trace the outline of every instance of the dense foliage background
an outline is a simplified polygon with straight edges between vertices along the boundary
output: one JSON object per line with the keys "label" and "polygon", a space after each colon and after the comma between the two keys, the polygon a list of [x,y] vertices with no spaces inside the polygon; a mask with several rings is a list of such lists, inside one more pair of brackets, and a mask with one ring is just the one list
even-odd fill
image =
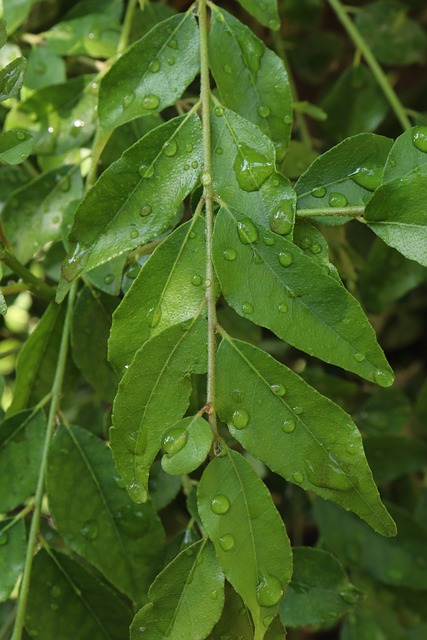
{"label": "dense foliage background", "polygon": [[[52,396],[57,397],[57,430],[49,455],[46,497],[42,504],[39,551],[34,560],[23,637],[44,640],[123,639],[155,576],[182,550],[199,542],[201,531],[194,486],[201,474],[168,475],[157,458],[150,479],[151,502],[142,506],[124,499],[123,482],[106,447],[119,376],[107,359],[107,343],[113,312],[159,241],[154,239],[85,273],[71,317],[65,306],[52,304],[68,245],[67,236],[85,187],[120,158],[123,152],[159,125],[187,112],[197,101],[200,83],[189,76],[184,93],[159,113],[123,121],[103,145],[99,135],[97,109],[100,80],[117,55],[163,20],[190,8],[190,1],[126,3],[120,0],[3,0],[3,18],[0,31],[0,100],[0,180],[2,283],[0,334],[0,401],[0,640],[11,639],[17,609],[18,581],[23,569],[36,492],[46,430],[46,411]],[[383,500],[399,528],[396,538],[380,537],[359,518],[285,480],[250,455],[244,454],[267,486],[284,521],[294,550],[294,574],[280,609],[290,639],[322,638],[348,640],[421,640],[427,636],[425,597],[427,586],[427,401],[426,356],[427,267],[403,256],[357,220],[341,225],[319,223],[301,234],[298,245],[334,265],[343,282],[366,311],[395,374],[395,384],[385,389],[301,352],[219,302],[219,321],[233,335],[265,350],[351,414],[362,434],[366,455]],[[270,31],[235,2],[217,2],[246,25],[284,60],[294,100],[293,138],[286,149],[277,147],[280,171],[294,183],[319,155],[350,136],[369,131],[395,139],[410,125],[427,126],[427,10],[424,0],[357,2],[355,6],[318,0],[282,0],[279,4],[281,29]],[[229,590],[224,614],[209,639],[247,638],[250,625],[238,612],[244,604]],[[373,58],[384,70],[391,98],[339,18],[343,5]],[[71,321],[71,341],[61,389],[54,386],[64,321]],[[205,380],[195,363],[189,414],[196,413],[204,401]],[[173,227],[188,219],[200,196],[199,186],[187,199],[182,186],[184,206],[177,202]],[[125,540],[116,540],[102,519],[110,509],[126,531]],[[103,488],[97,492],[89,487],[87,467],[95,469]],[[427,207],[418,233],[425,259]],[[181,571],[201,547],[192,547],[188,556],[180,555]],[[285,632],[271,628],[266,638],[281,638]],[[115,348],[125,354],[131,334]],[[170,46],[170,67],[180,53]],[[129,108],[133,97],[124,94],[124,107]],[[198,168],[195,158],[186,179]],[[100,165],[91,164],[92,151]]]}

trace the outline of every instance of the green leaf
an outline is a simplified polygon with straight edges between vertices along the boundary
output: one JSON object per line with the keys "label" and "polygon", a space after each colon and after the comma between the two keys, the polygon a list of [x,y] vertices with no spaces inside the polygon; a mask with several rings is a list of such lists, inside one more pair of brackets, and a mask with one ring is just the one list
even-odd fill
{"label": "green leaf", "polygon": [[359,594],[349,581],[342,566],[336,558],[330,553],[320,549],[308,547],[293,547],[294,568],[292,579],[286,592],[285,597],[280,606],[280,612],[283,620],[289,627],[299,627],[326,624],[330,625],[333,620],[338,618],[352,609],[358,600]]}
{"label": "green leaf", "polygon": [[406,131],[396,139],[391,149],[384,169],[383,180],[384,183],[392,180],[396,178],[403,178],[415,170],[427,164],[427,127],[423,126],[417,126]]}
{"label": "green leaf", "polygon": [[[123,253],[151,240],[171,227],[179,205],[196,185],[199,179],[202,156],[201,125],[198,116],[185,115],[174,119],[151,131],[123,154],[121,158],[111,165],[87,194],[78,208],[70,235],[70,246],[68,259],[64,267],[64,276],[71,281],[84,271],[89,270]],[[188,170],[183,174],[183,163],[188,163]]]}
{"label": "green leaf", "polygon": [[0,160],[9,164],[19,164],[30,155],[33,144],[33,139],[31,135],[23,131],[9,131],[5,132],[0,135]]}
{"label": "green leaf", "polygon": [[255,637],[262,639],[276,612],[292,573],[292,559],[290,545],[283,522],[271,499],[271,495],[256,473],[239,453],[227,449],[225,456],[212,460],[204,472],[199,484],[198,493],[198,506],[203,525],[214,544],[218,559],[227,579],[242,598],[251,612],[255,627]]}
{"label": "green leaf", "polygon": [[[327,216],[318,219],[324,223],[337,223],[337,216],[333,219],[334,209],[345,210],[346,207],[363,206],[370,200],[373,191],[380,185],[384,166],[392,144],[390,139],[370,133],[361,133],[345,140],[317,158],[297,182],[295,187],[298,198],[297,209],[302,210],[331,209],[331,218]],[[345,222],[349,218],[344,216],[338,223]]]}
{"label": "green leaf", "polygon": [[8,34],[12,35],[16,30],[27,18],[32,6],[37,0],[3,0],[4,10],[4,18],[6,22]]}
{"label": "green leaf", "polygon": [[421,469],[427,465],[427,443],[419,439],[394,436],[373,436],[365,439],[364,444],[366,455],[373,472],[375,480],[379,485],[383,485],[407,473],[413,472]]}
{"label": "green leaf", "polygon": [[207,640],[223,640],[231,631],[235,634],[237,638],[253,638],[253,626],[251,617],[249,611],[245,606],[242,599],[231,586],[227,581],[225,584],[225,600],[221,618],[212,631]]}
{"label": "green leaf", "polygon": [[4,46],[7,41],[7,37],[6,24],[2,17],[0,19],[0,49]]}
{"label": "green leaf", "polygon": [[41,45],[33,47],[28,56],[27,65],[24,81],[24,87],[34,91],[46,86],[51,86],[57,84],[64,84],[66,81],[66,68],[65,61],[60,57],[53,53],[50,49]]}
{"label": "green leaf", "polygon": [[27,407],[34,405],[51,391],[56,366],[65,314],[65,305],[60,306],[52,302],[46,310],[38,324],[25,343],[17,358],[16,375],[12,402],[7,415],[11,415]]}
{"label": "green leaf", "polygon": [[11,194],[19,188],[31,180],[30,176],[20,167],[11,165],[0,167],[0,206],[3,210],[5,203]]}
{"label": "green leaf", "polygon": [[[129,291],[125,296],[114,314],[109,346],[109,357],[119,369],[130,363],[136,351],[150,338],[173,325],[191,319],[196,313],[205,296],[204,286],[206,261],[206,243],[203,218],[198,218],[180,226],[156,249],[142,268]],[[161,310],[158,323],[153,325],[150,320],[153,310],[158,306]]]}
{"label": "green leaf", "polygon": [[149,492],[151,501],[157,512],[163,509],[172,502],[180,491],[182,486],[181,478],[167,474],[162,469],[160,461],[155,461],[152,466],[150,473]]}
{"label": "green leaf", "polygon": [[85,640],[122,640],[128,636],[128,628],[131,618],[131,612],[114,593],[73,559],[62,554],[41,550],[34,559],[31,577],[26,616],[26,626],[32,638],[39,637],[45,640]]}
{"label": "green leaf", "polygon": [[349,136],[353,136],[362,131],[375,131],[387,115],[389,104],[371,71],[362,64],[349,66],[339,77],[323,99],[321,105],[328,117],[320,126],[321,130],[329,136],[333,141],[338,142]]}
{"label": "green leaf", "polygon": [[359,571],[364,571],[382,583],[395,587],[406,587],[413,590],[427,588],[427,575],[425,569],[425,559],[427,555],[427,532],[410,514],[389,503],[388,507],[397,525],[397,536],[393,539],[379,537],[364,523],[348,513],[338,512],[336,506],[316,499],[315,506],[315,516],[320,528],[325,545],[340,558]]}
{"label": "green leaf", "polygon": [[263,2],[259,2],[256,0],[238,0],[239,4],[263,25],[273,30],[279,29],[280,25],[280,20],[278,12],[277,0],[267,0]]}
{"label": "green leaf", "polygon": [[406,257],[427,267],[427,222],[424,204],[427,198],[427,178],[425,173],[412,172],[403,178],[397,178],[379,187],[366,207],[365,212],[365,219],[371,229],[388,245],[396,249]]}
{"label": "green leaf", "polygon": [[284,175],[291,179],[298,179],[308,168],[317,157],[319,154],[315,151],[301,142],[296,140],[291,140],[285,157],[281,165],[281,169]]}
{"label": "green leaf", "polygon": [[47,41],[49,49],[57,55],[87,55],[94,58],[108,58],[115,55],[120,35],[120,27],[111,15],[100,13],[94,13],[57,23],[48,31],[41,34]]}
{"label": "green leaf", "polygon": [[412,410],[411,404],[406,394],[402,390],[395,388],[390,389],[379,389],[369,397],[360,407],[355,416],[357,424],[369,435],[389,435],[402,429],[410,421]]}
{"label": "green leaf", "polygon": [[[113,424],[111,431],[111,445],[117,468],[124,480],[129,493],[136,502],[146,501],[149,469],[161,446],[162,436],[170,427],[182,417],[188,406],[191,387],[189,373],[206,373],[206,346],[207,326],[203,319],[196,320],[173,326],[147,342],[137,352],[121,381],[114,405]],[[154,323],[158,316],[155,308],[152,317]]]}
{"label": "green leaf", "polygon": [[98,289],[112,296],[118,296],[121,292],[123,277],[123,272],[127,258],[126,253],[96,267],[86,274],[86,278]]}
{"label": "green leaf", "polygon": [[292,129],[292,95],[286,71],[282,60],[259,39],[255,36],[251,30],[227,12],[214,7],[212,26],[209,35],[209,59],[213,75],[215,79],[221,100],[225,106],[257,125],[275,144],[279,161],[285,155]]}
{"label": "green leaf", "polygon": [[196,21],[191,12],[170,17],[154,27],[149,33],[131,46],[111,67],[101,81],[99,100],[99,118],[102,129],[107,132],[122,124],[142,115],[149,115],[162,110],[176,102],[196,76],[199,70],[199,35]]}
{"label": "green leaf", "polygon": [[131,626],[130,633],[131,640],[162,640],[167,637],[173,640],[203,640],[220,617],[224,601],[224,576],[218,564],[212,544],[205,539],[186,548],[157,576],[149,591],[150,602],[138,612]]}
{"label": "green leaf", "polygon": [[79,166],[69,165],[48,172],[41,175],[14,192],[7,202],[2,213],[3,223],[7,236],[14,246],[16,255],[21,262],[26,263],[49,242],[59,240],[70,218],[70,214],[74,209],[74,203],[82,196],[83,184]]}
{"label": "green leaf", "polygon": [[10,417],[2,422],[0,429],[0,476],[2,480],[0,487],[0,512],[7,512],[13,510],[28,499],[35,492],[39,474],[46,429],[46,419],[43,411],[24,411]]}
{"label": "green leaf", "polygon": [[[117,300],[87,287],[80,292],[75,306],[71,334],[71,340],[74,361],[88,381],[103,399],[112,402],[116,392],[119,378],[107,360],[107,342],[111,324],[112,314],[117,305]],[[92,330],[96,326],[96,333]]]}
{"label": "green leaf", "polygon": [[173,425],[163,436],[162,446],[165,453],[162,458],[161,464],[163,469],[168,473],[174,475],[180,475],[189,474],[200,466],[207,456],[212,444],[213,436],[209,423],[200,416],[196,415],[182,419]]}
{"label": "green leaf", "polygon": [[[124,485],[117,476],[110,450],[107,445],[87,431],[77,427],[66,428],[62,426],[57,432],[51,444],[48,461],[47,490],[51,512],[56,526],[70,547],[94,565],[112,584],[139,604],[145,600],[145,594],[155,572],[159,553],[162,547],[163,530],[151,504],[137,505],[131,501],[124,490]],[[67,499],[69,495],[74,495],[72,500]],[[79,491],[74,490],[78,485]]]}
{"label": "green leaf", "polygon": [[78,149],[84,146],[94,133],[96,120],[97,86],[93,75],[81,75],[67,81],[63,84],[57,84],[53,86],[45,86],[34,93],[26,100],[18,104],[8,114],[6,120],[7,128],[26,130],[34,136],[34,153],[44,155],[63,154],[72,149]]}
{"label": "green leaf", "polygon": [[[14,588],[17,581],[24,566],[26,551],[26,538],[24,520],[18,519],[15,523],[13,518],[0,520],[0,602],[5,601],[9,596]],[[3,474],[2,479],[6,478]]]}
{"label": "green leaf", "polygon": [[16,95],[22,87],[26,65],[26,59],[23,57],[18,57],[0,71],[0,102],[8,99]]}
{"label": "green leaf", "polygon": [[341,283],[336,267],[329,261],[329,247],[327,242],[319,229],[306,219],[298,219],[295,225],[293,239],[295,244],[308,256],[320,264],[325,266],[329,271],[329,275],[333,276]]}
{"label": "green leaf", "polygon": [[356,299],[334,278],[330,276],[328,267],[322,266],[307,256],[296,246],[286,239],[271,233],[260,225],[256,226],[249,218],[244,218],[223,207],[217,216],[213,239],[213,258],[223,294],[229,304],[241,315],[271,330],[282,339],[312,355],[356,373],[383,386],[389,386],[393,381],[392,372],[376,339],[374,332]]}
{"label": "green leaf", "polygon": [[[322,396],[289,369],[258,348],[243,342],[227,338],[220,345],[217,357],[217,407],[220,418],[229,426],[231,434],[250,453],[287,480],[355,512],[382,535],[391,536],[395,534],[394,524],[382,503],[364,455],[362,442],[359,432],[348,414],[326,397]],[[254,388],[257,392],[254,401]]]}

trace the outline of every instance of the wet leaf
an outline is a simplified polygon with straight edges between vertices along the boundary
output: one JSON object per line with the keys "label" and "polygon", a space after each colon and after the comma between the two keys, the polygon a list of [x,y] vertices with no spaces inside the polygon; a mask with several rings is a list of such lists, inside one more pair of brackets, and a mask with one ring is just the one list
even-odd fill
{"label": "wet leaf", "polygon": [[181,475],[188,474],[195,470],[204,462],[211,448],[213,437],[209,423],[200,416],[196,415],[185,418],[175,424],[164,434],[163,438],[162,447],[165,452],[161,460],[162,468],[168,473],[174,475]]}
{"label": "wet leaf", "polygon": [[[355,512],[382,535],[391,536],[395,534],[395,525],[381,502],[365,457],[361,437],[349,415],[327,398],[321,395],[289,369],[258,348],[243,342],[228,338],[220,344],[217,360],[217,409],[222,420],[227,423],[233,437],[241,443],[247,451],[262,461],[273,471],[282,475],[285,479]],[[256,400],[252,399],[256,388]]]}
{"label": "wet leaf", "polygon": [[277,5],[277,0],[267,0],[261,3],[256,0],[238,0],[242,7],[252,15],[263,25],[268,27],[273,30],[277,30],[280,26],[280,22]]}
{"label": "wet leaf", "polygon": [[24,521],[19,519],[14,522],[13,518],[7,518],[0,521],[0,602],[4,602],[10,595],[24,567],[26,551],[26,538]]}
{"label": "wet leaf", "polygon": [[33,144],[33,140],[31,135],[22,131],[8,131],[0,134],[0,160],[9,164],[19,164],[30,155]]}
{"label": "wet leaf", "polygon": [[0,71],[0,102],[8,99],[16,95],[20,90],[22,86],[24,78],[24,74],[26,66],[26,59],[23,57],[18,57],[2,69]]}
{"label": "wet leaf", "polygon": [[283,522],[272,501],[269,492],[256,473],[240,454],[228,449],[224,456],[212,460],[204,472],[198,488],[198,502],[200,517],[209,536],[213,541],[219,562],[226,577],[251,612],[255,627],[255,637],[263,638],[276,612],[292,573],[292,561],[290,545]]}
{"label": "wet leaf", "polygon": [[120,27],[110,14],[95,13],[56,23],[49,31],[41,34],[47,41],[50,51],[62,56],[67,55],[87,55],[94,58],[109,58],[116,53],[120,35]]}

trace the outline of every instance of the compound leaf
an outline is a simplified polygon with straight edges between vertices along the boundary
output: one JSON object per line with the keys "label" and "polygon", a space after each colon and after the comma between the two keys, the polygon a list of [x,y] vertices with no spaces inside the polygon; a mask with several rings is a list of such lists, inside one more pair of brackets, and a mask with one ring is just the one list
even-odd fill
{"label": "compound leaf", "polygon": [[235,451],[227,450],[224,456],[212,460],[204,472],[199,484],[198,493],[198,506],[203,525],[214,544],[218,559],[225,575],[251,612],[255,627],[255,637],[262,639],[276,612],[292,573],[292,559],[290,545],[283,522],[273,503],[269,492],[255,471],[243,457]]}
{"label": "compound leaf", "polygon": [[179,553],[156,578],[149,591],[150,602],[139,611],[132,624],[130,636],[131,640],[163,640],[166,636],[172,640],[203,640],[220,617],[224,601],[224,576],[218,564],[213,545],[205,539],[195,543]]}
{"label": "compound leaf", "polygon": [[[191,387],[189,373],[206,373],[206,345],[207,327],[204,319],[195,319],[191,321],[175,325],[147,341],[136,354],[120,383],[113,410],[113,426],[111,430],[111,445],[116,465],[130,495],[137,502],[146,501],[149,470],[152,463],[161,446],[163,434],[176,422],[181,419],[188,406]],[[155,324],[157,316],[157,309],[153,309],[152,319]]]}
{"label": "compound leaf", "polygon": [[364,454],[361,436],[349,415],[327,398],[321,395],[285,366],[263,351],[247,343],[227,338],[219,347],[217,361],[217,409],[222,420],[228,424],[231,434],[250,453],[262,461],[273,471],[282,475],[285,479],[355,512],[381,534],[388,536],[395,535],[395,525],[381,501]]}

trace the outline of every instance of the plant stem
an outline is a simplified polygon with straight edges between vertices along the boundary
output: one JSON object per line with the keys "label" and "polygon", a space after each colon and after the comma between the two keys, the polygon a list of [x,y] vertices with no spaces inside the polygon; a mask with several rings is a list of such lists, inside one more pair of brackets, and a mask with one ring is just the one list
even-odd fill
{"label": "plant stem", "polygon": [[406,130],[412,126],[410,121],[403,106],[381,67],[378,63],[370,48],[348,15],[345,7],[341,4],[340,0],[328,0],[336,15],[346,30],[355,45],[361,52],[388,101],[403,129]]}
{"label": "plant stem", "polygon": [[363,215],[365,208],[364,206],[352,206],[354,207],[337,208],[329,207],[314,209],[297,209],[296,216],[303,218],[313,217],[330,216],[345,216],[352,217],[356,218]]}
{"label": "plant stem", "polygon": [[128,44],[132,23],[134,11],[137,4],[138,0],[129,0],[125,15],[120,38],[117,48],[117,53],[120,54],[125,50]]}
{"label": "plant stem", "polygon": [[12,640],[21,640],[22,636],[30,582],[33,559],[39,530],[41,509],[44,491],[45,474],[47,465],[47,460],[50,442],[54,431],[57,413],[59,408],[62,385],[67,357],[70,327],[77,287],[75,283],[71,288],[68,299],[57,364],[52,389],[52,398],[50,406],[47,427],[34,503],[34,512],[29,533],[26,557],[17,606],[17,611],[13,633]]}
{"label": "plant stem", "polygon": [[214,195],[212,183],[211,137],[210,116],[210,85],[208,47],[208,37],[206,0],[199,0],[200,51],[201,73],[201,92],[204,164],[202,181],[204,186],[204,193],[206,217],[206,241],[207,245],[206,258],[206,296],[208,308],[208,365],[207,388],[207,403],[210,407],[209,416],[209,422],[215,438],[218,437],[215,406],[215,374],[216,340],[215,334],[217,322],[216,312],[214,268],[212,258],[212,238],[214,217],[213,212],[213,201]]}
{"label": "plant stem", "polygon": [[46,299],[51,300],[55,297],[55,291],[48,285],[32,274],[30,270],[25,267],[9,250],[4,247],[0,247],[0,259],[17,275],[27,284],[29,289],[34,293]]}

